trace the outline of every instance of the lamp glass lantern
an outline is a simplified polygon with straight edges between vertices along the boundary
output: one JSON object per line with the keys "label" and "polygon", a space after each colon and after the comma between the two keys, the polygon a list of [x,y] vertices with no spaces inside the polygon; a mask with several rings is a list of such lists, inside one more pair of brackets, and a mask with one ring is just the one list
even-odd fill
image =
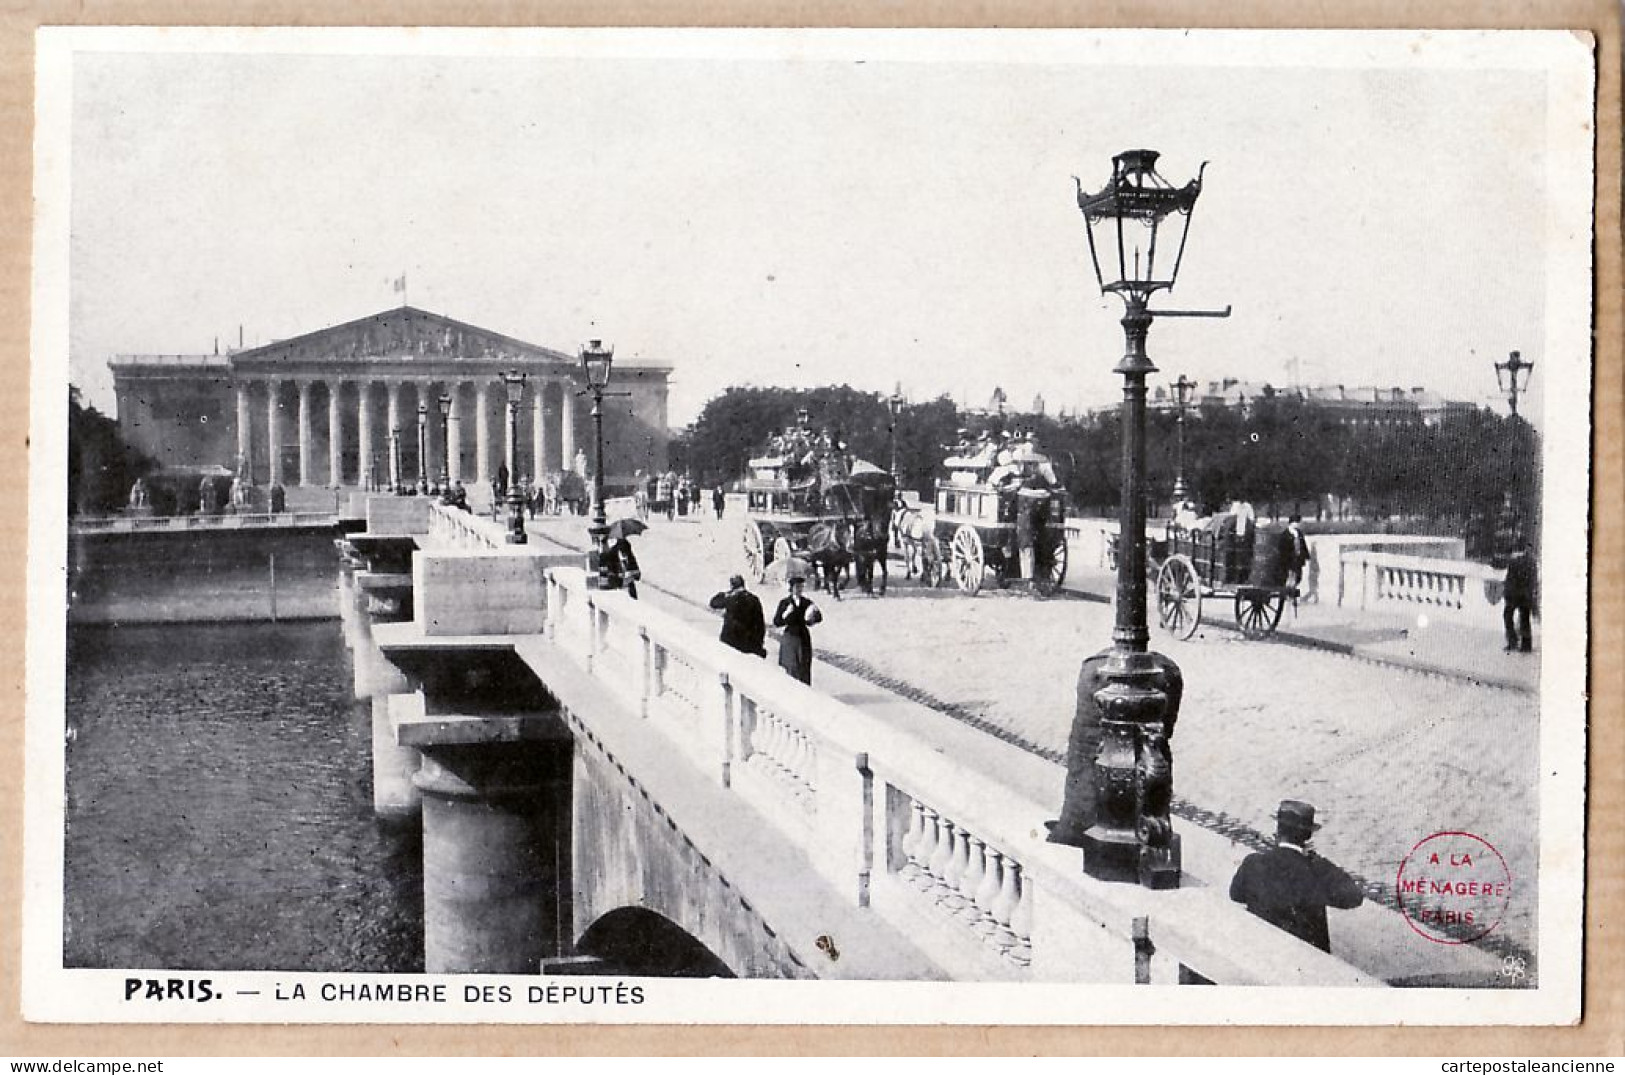
{"label": "lamp glass lantern", "polygon": [[590,389],[601,390],[608,386],[613,362],[613,347],[604,347],[601,340],[591,340],[581,349],[580,356],[584,375]]}
{"label": "lamp glass lantern", "polygon": [[1522,360],[1520,351],[1511,351],[1507,361],[1495,364],[1498,384],[1502,392],[1514,400],[1526,391],[1534,366],[1534,362]]}
{"label": "lamp glass lantern", "polygon": [[1093,269],[1102,292],[1121,294],[1127,301],[1144,303],[1155,291],[1171,289],[1175,284],[1191,222],[1194,205],[1201,190],[1201,173],[1184,187],[1175,187],[1156,172],[1157,150],[1130,150],[1113,157],[1113,175],[1105,188],[1096,194],[1085,193],[1078,180],[1078,205],[1085,219]]}

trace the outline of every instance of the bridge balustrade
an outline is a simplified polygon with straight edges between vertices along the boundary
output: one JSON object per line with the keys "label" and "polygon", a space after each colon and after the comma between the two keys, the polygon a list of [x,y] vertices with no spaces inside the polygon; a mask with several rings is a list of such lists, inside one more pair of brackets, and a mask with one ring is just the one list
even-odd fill
{"label": "bridge balustrade", "polygon": [[1434,611],[1468,624],[1493,629],[1500,626],[1498,606],[1501,599],[1502,573],[1488,566],[1465,560],[1450,560],[1360,550],[1343,552],[1341,563],[1344,580],[1343,604],[1380,611]]}
{"label": "bridge balustrade", "polygon": [[[596,591],[579,568],[554,567],[547,571],[547,636],[721,789],[751,806],[775,831],[755,834],[795,844],[848,905],[868,909],[915,940],[952,977],[995,980],[1183,982],[1204,980],[1228,984],[1375,985],[1359,971],[1255,919],[1225,896],[1222,876],[1166,892],[1096,882],[1082,875],[1077,849],[1045,843],[1041,821],[1052,807],[879,718],[799,683],[758,657],[737,653],[691,625],[618,591]],[[1015,764],[1040,768],[1059,790],[1059,773],[1016,748],[991,740],[977,749],[1018,755]],[[1187,857],[1215,853],[1223,838],[1186,828]]]}

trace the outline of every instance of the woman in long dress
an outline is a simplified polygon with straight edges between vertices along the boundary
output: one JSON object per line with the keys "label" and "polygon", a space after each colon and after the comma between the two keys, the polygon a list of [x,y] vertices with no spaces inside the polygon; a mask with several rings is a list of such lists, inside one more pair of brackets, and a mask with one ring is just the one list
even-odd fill
{"label": "woman in long dress", "polygon": [[779,663],[789,675],[810,686],[813,651],[809,627],[821,622],[821,613],[813,602],[804,595],[805,577],[793,574],[789,580],[789,594],[778,603],[772,625],[783,629],[779,651]]}

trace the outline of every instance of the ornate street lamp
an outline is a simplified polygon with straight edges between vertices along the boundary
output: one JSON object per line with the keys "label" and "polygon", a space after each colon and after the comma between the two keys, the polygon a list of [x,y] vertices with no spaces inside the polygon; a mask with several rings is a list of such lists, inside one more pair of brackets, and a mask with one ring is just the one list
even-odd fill
{"label": "ornate street lamp", "polygon": [[607,588],[609,580],[606,556],[608,529],[604,503],[604,459],[602,402],[604,397],[631,394],[606,392],[613,365],[613,347],[604,347],[601,340],[593,339],[581,348],[579,355],[587,386],[580,392],[590,393],[593,399],[592,416],[595,448],[592,490],[592,514],[588,531],[592,546],[588,566],[589,574],[595,577],[599,588]]}
{"label": "ornate street lamp", "polygon": [[1175,392],[1177,437],[1176,477],[1173,489],[1173,499],[1176,509],[1189,499],[1189,491],[1185,478],[1184,467],[1185,445],[1185,413],[1197,383],[1189,380],[1182,374],[1172,386]]}
{"label": "ornate street lamp", "polygon": [[443,392],[437,399],[441,420],[442,434],[442,464],[439,479],[442,495],[442,503],[450,504],[452,500],[449,467],[449,459],[451,444],[449,437],[449,418],[453,402],[451,395]]}
{"label": "ornate street lamp", "polygon": [[516,448],[518,440],[518,413],[524,390],[526,373],[515,370],[499,374],[505,386],[509,425],[506,449],[506,463],[509,476],[507,498],[509,517],[506,544],[526,544],[528,540],[523,521],[523,503],[519,488],[519,481],[516,465]]}
{"label": "ornate street lamp", "polygon": [[1518,418],[1518,398],[1526,389],[1535,364],[1531,361],[1527,362],[1521,359],[1520,351],[1511,351],[1507,361],[1502,363],[1494,363],[1499,387],[1508,398],[1511,413],[1514,418]]}
{"label": "ornate street lamp", "polygon": [[1150,651],[1146,611],[1145,462],[1146,375],[1156,371],[1144,348],[1149,328],[1155,316],[1229,316],[1225,311],[1151,311],[1148,303],[1157,292],[1174,287],[1202,174],[1183,187],[1174,187],[1156,173],[1157,151],[1133,150],[1114,156],[1112,178],[1100,193],[1087,194],[1078,180],[1077,202],[1086,222],[1092,263],[1103,294],[1115,294],[1124,301],[1125,354],[1113,371],[1124,377],[1122,479],[1119,556],[1113,646],[1098,673],[1099,688],[1092,695],[1100,730],[1091,825],[1080,834],[1060,831],[1077,804],[1066,804],[1054,839],[1082,844],[1085,872],[1100,880],[1135,882],[1154,888],[1177,887],[1181,871],[1180,843],[1168,814],[1173,792],[1171,752],[1165,734],[1165,719],[1183,686],[1175,663]]}
{"label": "ornate street lamp", "polygon": [[897,421],[906,400],[900,395],[900,386],[887,400],[889,416],[888,435],[890,455],[890,472],[895,482],[898,473],[896,432]]}
{"label": "ornate street lamp", "polygon": [[398,496],[401,492],[401,482],[403,467],[401,445],[401,431],[398,426],[390,429],[390,492]]}
{"label": "ornate street lamp", "polygon": [[417,466],[418,474],[416,491],[420,496],[428,493],[427,450],[428,409],[426,403],[420,401],[417,408],[418,421],[417,426]]}

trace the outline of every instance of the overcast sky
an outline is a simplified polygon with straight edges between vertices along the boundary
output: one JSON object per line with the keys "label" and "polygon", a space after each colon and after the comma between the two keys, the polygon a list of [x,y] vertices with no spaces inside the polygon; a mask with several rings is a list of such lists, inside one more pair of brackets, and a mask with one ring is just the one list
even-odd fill
{"label": "overcast sky", "polygon": [[1539,416],[1542,379],[1547,253],[1546,81],[1540,71],[1451,53],[1453,38],[1363,37],[1362,56],[1324,62],[1325,37],[1249,35],[1252,59],[1241,63],[1223,39],[1078,34],[1043,39],[1006,35],[905,55],[908,38],[832,40],[789,60],[781,36],[752,56],[728,55],[719,38],[686,38],[686,57],[595,40],[594,56],[557,34],[538,55],[324,55],[167,52],[78,54],[73,77],[70,377],[111,410],[107,357],[120,352],[206,352],[243,332],[250,347],[399,305],[388,281],[405,273],[410,304],[571,353],[588,336],[674,367],[670,419],[680,426],[729,384],[840,384],[984,404],[996,384],[1021,408],[1042,392],[1052,410],[1117,399],[1120,307],[1095,287],[1071,176],[1102,187],[1116,151],[1160,149],[1162,174],[1181,184],[1210,160],[1173,307],[1235,306],[1230,321],[1159,321],[1149,347],[1167,378],[1292,380],[1351,385],[1416,386],[1486,403],[1496,395],[1492,363],[1516,348],[1538,363],[1528,413]]}

